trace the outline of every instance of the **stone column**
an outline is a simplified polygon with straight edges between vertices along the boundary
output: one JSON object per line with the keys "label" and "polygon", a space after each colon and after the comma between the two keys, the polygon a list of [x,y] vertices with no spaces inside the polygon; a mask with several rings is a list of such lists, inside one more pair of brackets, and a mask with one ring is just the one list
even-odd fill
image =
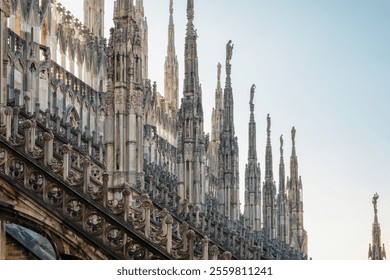
{"label": "stone column", "polygon": [[44,164],[45,166],[49,166],[52,165],[53,153],[53,145],[54,135],[51,133],[45,132],[43,136],[44,142]]}
{"label": "stone column", "polygon": [[107,172],[103,172],[103,207],[106,207],[107,206],[108,194],[108,186],[109,174]]}
{"label": "stone column", "polygon": [[1,219],[0,221],[0,260],[5,260],[6,256],[6,236],[5,221],[4,223]]}
{"label": "stone column", "polygon": [[113,176],[115,169],[115,153],[114,148],[115,150],[114,143],[114,118],[111,114],[107,114],[105,121],[105,133],[104,133],[106,148],[106,163],[108,175],[109,175],[108,180],[108,184],[109,186],[113,186]]}
{"label": "stone column", "polygon": [[128,136],[128,159],[129,157],[128,164],[128,182],[132,184],[136,183],[137,163],[137,119],[136,115],[132,112],[131,111],[128,117],[128,132],[127,130]]}
{"label": "stone column", "polygon": [[[137,116],[137,176],[138,177],[142,175],[143,171],[143,142],[144,144],[143,133],[144,126],[143,123],[142,116],[143,115],[139,114]],[[137,180],[137,178],[136,179],[134,183],[136,184]]]}
{"label": "stone column", "polygon": [[12,130],[12,124],[11,126],[12,121],[13,109],[9,107],[6,107],[4,110],[5,120],[4,122],[6,126],[6,140],[9,141],[10,141],[12,133],[11,128]]}
{"label": "stone column", "polygon": [[24,131],[25,143],[25,152],[27,155],[30,151],[31,153],[31,134],[32,122],[29,120],[27,120],[23,122],[22,125]]}
{"label": "stone column", "polygon": [[63,153],[63,180],[67,182],[68,178],[71,166],[71,155],[72,149],[71,145],[64,144],[62,147]]}
{"label": "stone column", "polygon": [[91,164],[91,158],[88,156],[86,156],[83,161],[83,178],[84,176],[83,185],[83,190],[84,194],[87,194],[88,192],[88,188],[90,184],[90,180]]}
{"label": "stone column", "polygon": [[193,166],[192,157],[190,161],[188,161],[188,163],[189,167],[187,187],[189,189],[188,191],[188,195],[189,193],[188,199],[191,204],[194,203],[193,186]]}
{"label": "stone column", "polygon": [[7,104],[6,87],[6,67],[7,63],[3,60],[7,58],[6,53],[7,46],[6,45],[7,36],[8,32],[6,32],[7,28],[6,18],[9,16],[9,7],[5,6],[7,5],[4,1],[0,1],[0,124],[4,124],[3,119],[3,110]]}

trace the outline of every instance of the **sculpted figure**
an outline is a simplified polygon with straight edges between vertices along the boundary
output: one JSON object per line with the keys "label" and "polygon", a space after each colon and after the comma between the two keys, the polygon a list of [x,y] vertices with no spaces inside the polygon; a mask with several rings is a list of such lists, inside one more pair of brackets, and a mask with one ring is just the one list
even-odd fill
{"label": "sculpted figure", "polygon": [[282,134],[280,137],[280,153],[283,154],[283,147],[284,143],[283,136]]}
{"label": "sculpted figure", "polygon": [[254,83],[251,88],[250,97],[250,104],[253,105],[254,95],[256,87],[256,86]]}
{"label": "sculpted figure", "polygon": [[379,197],[379,196],[376,192],[372,200],[372,202],[374,205],[374,210],[377,211],[377,201]]}
{"label": "sculpted figure", "polygon": [[234,45],[230,39],[226,46],[226,63],[229,64],[230,64],[230,62],[232,58]]}
{"label": "sculpted figure", "polygon": [[267,116],[267,132],[270,132],[271,124],[271,119],[269,113]]}
{"label": "sculpted figure", "polygon": [[295,145],[295,136],[296,132],[295,127],[293,127],[291,132],[292,136],[292,144]]}

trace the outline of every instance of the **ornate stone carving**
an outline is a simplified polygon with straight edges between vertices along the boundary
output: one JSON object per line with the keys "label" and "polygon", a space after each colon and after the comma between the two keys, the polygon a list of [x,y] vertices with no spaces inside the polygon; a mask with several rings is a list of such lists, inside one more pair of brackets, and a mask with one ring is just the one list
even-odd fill
{"label": "ornate stone carving", "polygon": [[12,1],[8,0],[2,0],[2,10],[5,16],[8,17],[10,16],[11,9],[10,2]]}

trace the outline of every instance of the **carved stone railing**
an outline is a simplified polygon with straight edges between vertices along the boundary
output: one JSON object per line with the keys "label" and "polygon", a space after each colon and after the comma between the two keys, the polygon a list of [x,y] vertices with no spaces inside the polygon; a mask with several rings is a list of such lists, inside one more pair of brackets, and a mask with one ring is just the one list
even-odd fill
{"label": "carved stone railing", "polygon": [[[108,189],[108,176],[103,167],[77,148],[66,143],[55,153],[55,146],[64,141],[60,137],[46,128],[33,117],[28,118],[19,108],[13,108],[7,107],[7,123],[13,123],[10,129],[2,129],[0,137],[0,177],[11,185],[18,191],[24,193],[34,200],[43,208],[61,218],[67,226],[93,245],[103,249],[109,258],[128,259],[188,259],[231,258],[230,254],[223,251],[206,237],[190,227],[186,222],[172,215],[167,209],[153,202],[148,195],[139,191],[134,187],[126,184],[122,186]],[[163,175],[160,180],[167,180]]]}
{"label": "carved stone railing", "polygon": [[[155,165],[145,165],[145,183],[132,186],[125,184],[119,187],[109,189],[107,185],[108,177],[103,166],[80,149],[69,144],[57,134],[53,133],[33,117],[28,118],[20,109],[8,107],[6,111],[6,123],[12,123],[11,128],[3,129],[1,137],[0,164],[0,175],[17,188],[28,194],[49,211],[55,213],[68,222],[68,226],[97,246],[103,246],[111,258],[135,259],[154,258],[193,259],[302,259],[304,258],[287,246],[276,241],[266,240],[260,232],[254,232],[238,223],[233,223],[220,215],[216,208],[216,203],[209,198],[204,209],[187,204],[183,207],[178,207],[177,178]],[[56,154],[56,146],[60,146]]]}
{"label": "carved stone railing", "polygon": [[163,169],[162,167],[152,163],[145,163],[144,167],[145,179],[144,188],[139,183],[135,187],[140,192],[147,193],[153,202],[161,208],[166,208],[176,220],[183,222],[188,223],[189,227],[203,238],[208,238],[210,244],[214,244],[221,251],[230,252],[231,258],[236,259],[307,259],[302,254],[294,250],[286,244],[276,239],[272,240],[266,239],[262,232],[257,231],[253,232],[250,227],[245,227],[244,219],[242,216],[240,221],[232,222],[218,212],[217,203],[214,198],[208,197],[204,207],[193,206],[185,202],[184,207],[179,207],[179,202],[180,198],[177,193],[177,178]]}
{"label": "carved stone railing", "polygon": [[[24,108],[28,116],[35,115],[35,118],[42,123],[49,129],[57,133],[69,143],[91,153],[91,156],[97,158],[102,161],[104,152],[99,151],[103,146],[103,140],[100,134],[102,133],[96,125],[96,124],[104,114],[104,92],[99,92],[94,89],[83,81],[51,59],[51,52],[49,47],[32,42],[28,42],[17,35],[12,30],[8,29],[7,51],[10,58],[10,65],[8,85],[8,105],[12,107]],[[35,84],[37,80],[45,87],[47,92],[38,94],[43,97],[36,100],[32,97],[37,96],[36,89],[32,92],[24,91],[27,84],[30,83]],[[15,88],[15,71],[19,73],[18,75],[21,88]],[[26,76],[30,73],[39,73],[32,75],[31,82],[26,82]],[[72,107],[75,108],[77,119],[70,115]],[[85,112],[84,107],[90,108]],[[93,118],[89,115],[94,112]]]}

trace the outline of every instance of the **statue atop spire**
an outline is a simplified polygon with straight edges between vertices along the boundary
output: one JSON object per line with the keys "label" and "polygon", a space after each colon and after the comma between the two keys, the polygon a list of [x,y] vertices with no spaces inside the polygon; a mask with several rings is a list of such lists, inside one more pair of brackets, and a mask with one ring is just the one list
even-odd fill
{"label": "statue atop spire", "polygon": [[375,193],[373,198],[372,201],[372,202],[374,206],[374,213],[377,214],[377,201],[379,197],[380,196],[376,193]]}
{"label": "statue atop spire", "polygon": [[248,225],[253,229],[259,231],[261,230],[261,177],[260,165],[257,159],[256,142],[256,124],[254,116],[254,96],[256,85],[252,84],[250,91],[250,116],[248,134],[248,161],[246,165],[245,172],[245,202],[244,215],[248,222]]}
{"label": "statue atop spire", "polygon": [[283,156],[283,147],[284,143],[283,136],[282,134],[280,137],[280,149],[281,159]]}
{"label": "statue atop spire", "polygon": [[381,232],[380,225],[378,221],[378,214],[377,203],[379,196],[376,192],[373,197],[372,201],[374,208],[374,222],[372,226],[372,244],[369,244],[369,248],[368,257],[371,260],[384,260],[386,259],[386,255],[385,248],[384,244],[381,244]]}
{"label": "statue atop spire", "polygon": [[254,83],[251,88],[250,95],[250,109],[252,113],[254,110],[254,102],[253,104],[255,89],[256,89],[256,85]]}
{"label": "statue atop spire", "polygon": [[231,60],[232,58],[234,45],[231,40],[229,40],[226,46],[226,64],[229,65],[231,64]]}
{"label": "statue atop spire", "polygon": [[295,140],[296,130],[294,126],[291,131],[292,141],[292,145],[295,146]]}

